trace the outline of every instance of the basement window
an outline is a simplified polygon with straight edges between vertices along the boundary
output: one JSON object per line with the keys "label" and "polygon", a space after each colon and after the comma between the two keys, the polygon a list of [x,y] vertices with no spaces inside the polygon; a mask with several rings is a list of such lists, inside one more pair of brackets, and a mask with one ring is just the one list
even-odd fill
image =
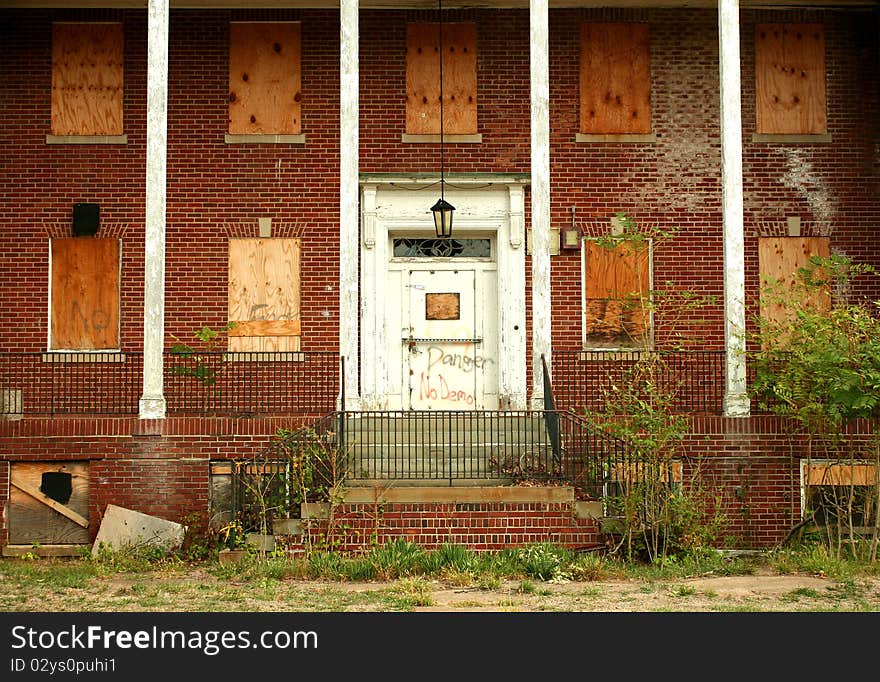
{"label": "basement window", "polygon": [[855,461],[832,462],[828,461],[803,461],[801,467],[803,517],[814,514],[814,523],[820,527],[835,528],[844,533],[871,534],[876,521],[877,489],[877,470],[874,464]]}
{"label": "basement window", "polygon": [[52,25],[51,134],[46,137],[47,144],[123,144],[127,141],[123,133],[124,57],[123,25],[119,23],[81,23],[57,22]]}
{"label": "basement window", "polygon": [[826,68],[824,27],[820,24],[757,24],[755,31],[755,61],[756,141],[831,142],[827,132],[826,97]]}

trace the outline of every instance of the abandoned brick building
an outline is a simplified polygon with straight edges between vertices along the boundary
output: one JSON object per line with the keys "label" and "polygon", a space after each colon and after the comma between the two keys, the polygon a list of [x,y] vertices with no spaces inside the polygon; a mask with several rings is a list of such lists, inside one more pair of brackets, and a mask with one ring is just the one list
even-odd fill
{"label": "abandoned brick building", "polygon": [[[760,276],[787,277],[812,254],[840,253],[880,267],[880,67],[877,2],[870,0],[755,2],[479,0],[475,2],[247,0],[7,0],[0,11],[0,75],[6,84],[0,120],[0,278],[0,541],[7,555],[40,547],[63,553],[93,541],[108,503],[179,522],[220,514],[236,462],[261,457],[279,429],[333,421],[361,446],[339,512],[366,529],[381,497],[381,536],[487,548],[545,540],[580,547],[600,542],[599,515],[564,486],[502,486],[488,432],[509,452],[543,445],[532,424],[552,424],[554,454],[585,428],[578,417],[634,352],[671,351],[682,390],[677,408],[690,419],[690,432],[674,477],[684,484],[698,459],[725,493],[729,536],[739,548],[767,547],[799,520],[806,469],[784,423],[749,400],[748,329],[760,311]],[[688,289],[713,297],[704,309],[675,328],[615,305],[635,290]],[[672,240],[652,243],[637,262],[627,249],[597,249],[596,239],[621,232],[621,213],[651,235],[675,230]],[[451,237],[437,237],[430,207],[441,196],[455,208]],[[856,282],[858,296],[880,299],[880,290],[868,279]],[[193,336],[203,328],[221,332],[213,339]],[[174,352],[177,344],[191,345],[196,356]],[[679,350],[673,337],[681,332],[690,342]]]}

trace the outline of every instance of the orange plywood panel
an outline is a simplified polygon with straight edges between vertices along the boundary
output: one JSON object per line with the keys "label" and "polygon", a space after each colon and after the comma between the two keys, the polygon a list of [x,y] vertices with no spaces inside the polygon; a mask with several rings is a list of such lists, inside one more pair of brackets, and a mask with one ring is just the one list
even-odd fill
{"label": "orange plywood panel", "polygon": [[650,35],[648,25],[636,23],[583,23],[581,27],[580,66],[580,132],[586,134],[645,134],[651,132],[650,73]]}
{"label": "orange plywood panel", "polygon": [[234,22],[230,24],[229,86],[229,134],[300,134],[302,129],[301,118],[301,24],[297,22],[268,22],[264,23]]}
{"label": "orange plywood panel", "polygon": [[57,350],[105,350],[119,348],[119,288],[120,242],[115,238],[78,238],[52,239],[51,247],[51,348]]}
{"label": "orange plywood panel", "polygon": [[123,131],[123,92],[124,70],[123,30],[122,23],[54,23],[52,41],[51,131],[53,135],[121,135]]}
{"label": "orange plywood panel", "polygon": [[818,134],[827,132],[826,103],[826,76],[824,27],[820,24],[758,24],[755,33],[756,123],[756,132],[766,134]]}
{"label": "orange plywood panel", "polygon": [[[477,115],[477,42],[476,23],[443,23],[443,122],[444,134],[476,134],[478,130]],[[406,132],[410,134],[439,134],[440,130],[440,25],[436,23],[422,24],[408,24],[407,29],[407,105]]]}

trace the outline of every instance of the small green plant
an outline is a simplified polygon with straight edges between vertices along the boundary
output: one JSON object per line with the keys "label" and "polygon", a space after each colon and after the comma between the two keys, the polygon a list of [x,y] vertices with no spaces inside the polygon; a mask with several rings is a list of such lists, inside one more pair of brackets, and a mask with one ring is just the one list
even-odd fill
{"label": "small green plant", "polygon": [[181,340],[172,334],[170,336],[175,342],[169,351],[179,358],[179,363],[171,367],[172,374],[176,376],[191,377],[207,386],[214,386],[217,382],[218,376],[222,369],[222,363],[215,357],[222,339],[221,334],[233,330],[237,326],[235,322],[230,322],[220,330],[215,330],[207,326],[202,327],[194,332],[195,339],[200,342],[203,348],[200,352],[192,345]]}

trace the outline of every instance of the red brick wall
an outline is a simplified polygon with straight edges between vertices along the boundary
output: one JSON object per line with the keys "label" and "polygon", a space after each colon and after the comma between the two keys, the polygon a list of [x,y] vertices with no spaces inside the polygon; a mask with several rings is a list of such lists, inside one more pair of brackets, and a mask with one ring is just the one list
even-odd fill
{"label": "red brick wall", "polygon": [[[597,522],[591,519],[577,519],[570,503],[440,503],[408,504],[391,503],[382,505],[359,504],[344,504],[334,509],[333,520],[309,520],[303,539],[317,547],[318,543],[347,552],[368,551],[374,547],[396,539],[404,539],[432,550],[445,543],[464,545],[476,551],[493,550],[539,542],[548,542],[572,548],[594,548],[601,544]],[[303,545],[294,543],[291,547],[294,551]]]}
{"label": "red brick wall", "polygon": [[[231,236],[255,235],[259,217],[272,216],[278,234],[303,233],[303,344],[306,349],[334,350],[337,346],[338,288],[338,17],[336,11],[300,10],[204,11],[172,11],[169,63],[167,280],[166,331],[187,340],[200,325],[221,326],[226,320],[226,241]],[[550,12],[552,213],[554,227],[568,227],[573,206],[577,225],[588,234],[598,234],[617,211],[624,211],[644,227],[680,228],[679,237],[656,251],[654,285],[670,282],[719,297],[697,339],[702,347],[723,346],[717,27],[716,10],[570,9]],[[101,204],[103,233],[123,237],[122,339],[124,349],[137,350],[141,345],[145,136],[146,14],[139,10],[24,10],[5,13],[1,67],[7,102],[0,139],[7,151],[0,173],[8,190],[0,198],[0,225],[16,247],[0,251],[0,276],[9,283],[3,298],[13,303],[0,314],[0,349],[41,351],[46,344],[48,236],[68,233],[72,203],[91,200]],[[880,255],[870,237],[878,221],[878,83],[876,22],[863,12],[742,12],[742,71],[747,277],[751,304],[757,293],[757,235],[784,232],[785,216],[800,216],[805,233],[829,232],[833,247],[880,266]],[[229,20],[303,20],[303,126],[307,145],[225,145]],[[52,20],[122,20],[125,25],[125,128],[128,145],[47,145]],[[451,10],[448,20],[478,23],[478,95],[481,144],[446,144],[448,172],[529,172],[528,12],[524,10]],[[753,27],[757,21],[818,21],[826,24],[830,145],[771,145],[751,142],[754,125]],[[578,144],[578,25],[582,21],[649,21],[651,30],[653,131],[659,136],[656,144]],[[402,144],[405,119],[405,22],[433,20],[433,11],[370,11],[361,15],[361,171],[437,172],[440,145]],[[580,257],[576,251],[553,257],[553,334],[556,347],[575,347],[580,341]],[[877,295],[864,280],[856,291]]]}

